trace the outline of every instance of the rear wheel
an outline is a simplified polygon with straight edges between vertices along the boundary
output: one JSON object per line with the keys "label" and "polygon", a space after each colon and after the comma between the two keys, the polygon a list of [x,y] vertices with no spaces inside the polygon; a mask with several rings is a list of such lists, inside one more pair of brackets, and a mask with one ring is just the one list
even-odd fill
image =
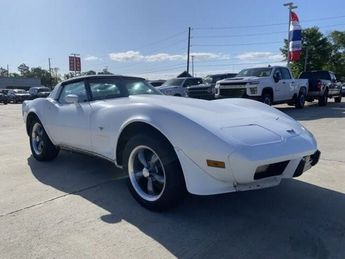
{"label": "rear wheel", "polygon": [[336,103],[340,103],[342,98],[342,96],[337,96],[339,97],[335,97],[334,100]]}
{"label": "rear wheel", "polygon": [[328,102],[328,93],[326,90],[323,95],[319,97],[318,104],[320,106],[326,106]]}
{"label": "rear wheel", "polygon": [[129,188],[134,198],[143,206],[148,209],[161,211],[176,206],[183,197],[186,191],[183,173],[177,157],[171,145],[162,139],[148,135],[136,135],[127,143],[124,150],[123,161],[124,170],[129,174]]}
{"label": "rear wheel", "polygon": [[49,138],[44,129],[43,126],[40,121],[36,118],[34,119],[33,119],[30,125],[29,135],[30,139],[30,147],[34,158],[40,161],[47,161],[52,160],[57,156],[59,152],[59,148],[55,147],[54,145]]}

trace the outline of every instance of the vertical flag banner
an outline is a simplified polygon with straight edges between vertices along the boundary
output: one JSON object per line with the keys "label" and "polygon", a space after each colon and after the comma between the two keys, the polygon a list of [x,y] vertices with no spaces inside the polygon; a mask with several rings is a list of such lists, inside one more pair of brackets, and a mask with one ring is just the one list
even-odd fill
{"label": "vertical flag banner", "polygon": [[302,47],[301,34],[301,26],[300,26],[298,17],[296,13],[291,11],[289,32],[290,33],[289,38],[289,52],[288,57],[289,61],[298,61],[300,58],[301,51]]}

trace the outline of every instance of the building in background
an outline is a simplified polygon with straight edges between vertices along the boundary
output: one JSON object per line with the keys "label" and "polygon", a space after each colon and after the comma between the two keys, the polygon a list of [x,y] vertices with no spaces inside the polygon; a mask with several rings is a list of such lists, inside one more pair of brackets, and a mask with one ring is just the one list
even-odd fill
{"label": "building in background", "polygon": [[4,77],[0,77],[0,89],[21,89],[28,90],[32,87],[42,86],[41,85],[41,80],[37,78],[18,78]]}

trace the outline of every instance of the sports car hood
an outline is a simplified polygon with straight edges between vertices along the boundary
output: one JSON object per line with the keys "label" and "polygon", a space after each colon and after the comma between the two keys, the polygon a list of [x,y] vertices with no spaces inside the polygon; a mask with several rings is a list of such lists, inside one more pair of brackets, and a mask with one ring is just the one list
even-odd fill
{"label": "sports car hood", "polygon": [[144,103],[157,106],[168,109],[181,115],[197,123],[217,135],[230,134],[234,136],[241,134],[241,129],[246,129],[249,134],[261,133],[268,136],[274,141],[280,141],[285,138],[298,135],[303,131],[302,126],[296,121],[287,115],[274,108],[258,102],[245,99],[225,99],[212,101],[208,101],[196,99],[176,97],[160,95],[150,95],[142,96],[130,96],[130,101],[136,103]]}

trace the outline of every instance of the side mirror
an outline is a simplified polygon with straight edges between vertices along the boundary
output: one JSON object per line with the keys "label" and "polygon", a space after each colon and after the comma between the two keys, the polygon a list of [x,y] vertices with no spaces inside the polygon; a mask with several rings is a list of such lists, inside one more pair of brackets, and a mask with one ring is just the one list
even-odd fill
{"label": "side mirror", "polygon": [[79,97],[77,95],[73,94],[68,94],[64,99],[66,103],[70,104],[74,104],[72,103],[77,104],[79,101]]}

